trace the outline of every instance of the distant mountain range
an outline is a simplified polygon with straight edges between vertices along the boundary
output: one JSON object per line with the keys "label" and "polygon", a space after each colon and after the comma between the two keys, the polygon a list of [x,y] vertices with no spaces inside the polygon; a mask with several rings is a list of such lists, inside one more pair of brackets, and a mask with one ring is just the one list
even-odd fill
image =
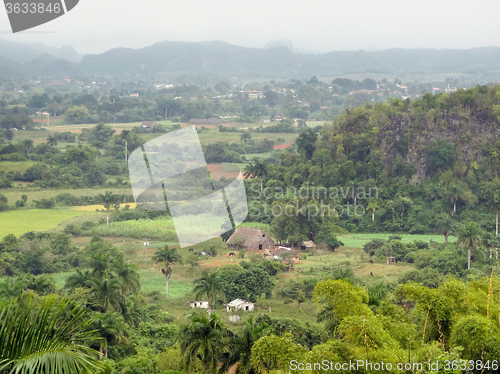
{"label": "distant mountain range", "polygon": [[[208,73],[241,78],[299,78],[315,76],[322,77],[331,77],[348,74],[362,73],[373,74],[396,74],[455,73],[484,75],[500,69],[500,47],[489,47],[459,50],[445,49],[393,49],[368,52],[363,50],[355,51],[336,51],[320,54],[304,54],[294,50],[292,45],[274,47],[272,42],[264,48],[245,48],[218,41],[193,43],[164,41],[141,49],[117,48],[98,55],[80,55],[70,46],[59,49],[49,48],[39,44],[22,44],[0,40],[0,78],[89,75],[119,75],[126,74],[139,75],[148,74],[195,74]],[[285,44],[286,40],[273,44]]]}

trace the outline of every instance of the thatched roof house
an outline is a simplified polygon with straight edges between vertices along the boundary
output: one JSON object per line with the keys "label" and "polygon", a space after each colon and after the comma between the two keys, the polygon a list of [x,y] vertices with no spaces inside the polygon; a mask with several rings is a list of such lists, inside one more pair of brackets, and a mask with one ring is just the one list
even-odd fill
{"label": "thatched roof house", "polygon": [[316,248],[316,244],[312,241],[304,241],[299,247],[300,250],[305,250],[311,248]]}
{"label": "thatched roof house", "polygon": [[244,249],[248,251],[256,251],[261,250],[270,249],[274,248],[274,241],[261,229],[239,227],[231,236],[227,241],[227,245],[230,247],[240,249]]}
{"label": "thatched roof house", "polygon": [[157,126],[157,122],[155,121],[144,121],[141,126],[141,127],[146,128],[152,128],[156,126]]}
{"label": "thatched roof house", "polygon": [[275,257],[276,258],[281,257],[282,254],[286,255],[289,257],[298,257],[299,255],[300,254],[296,251],[290,248],[284,247],[278,247],[271,252],[271,255]]}
{"label": "thatched roof house", "polygon": [[188,123],[190,124],[207,125],[216,125],[220,124],[220,119],[218,119],[213,117],[211,118],[205,119],[195,118],[191,118]]}

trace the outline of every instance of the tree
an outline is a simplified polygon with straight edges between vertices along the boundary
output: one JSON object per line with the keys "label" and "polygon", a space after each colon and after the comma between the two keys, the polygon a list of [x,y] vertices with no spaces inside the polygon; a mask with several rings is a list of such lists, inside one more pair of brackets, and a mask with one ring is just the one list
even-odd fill
{"label": "tree", "polygon": [[34,144],[33,140],[29,139],[27,139],[22,142],[23,146],[26,152],[26,156],[27,154],[28,156],[31,149],[32,147],[33,149]]}
{"label": "tree", "polygon": [[102,279],[98,279],[94,278],[89,280],[89,284],[91,287],[91,292],[93,299],[103,312],[113,311],[119,311],[122,309],[122,305],[124,301],[124,297],[122,295],[122,291],[119,280],[109,276],[107,273]]}
{"label": "tree", "polygon": [[401,219],[402,221],[405,212],[410,209],[413,204],[413,202],[410,198],[399,196],[394,202],[394,208],[400,211],[401,213]]}
{"label": "tree", "polygon": [[130,130],[123,130],[121,134],[120,135],[121,139],[125,141],[125,161],[129,160],[128,159],[128,142],[130,141],[132,134]]}
{"label": "tree", "polygon": [[84,123],[85,120],[89,115],[88,109],[84,106],[72,106],[66,111],[65,122],[69,124],[75,124]]}
{"label": "tree", "polygon": [[366,316],[373,314],[367,305],[369,300],[369,296],[367,292],[360,287],[356,287],[352,285],[346,280],[330,280],[332,279],[321,282],[318,283],[314,290],[313,299],[322,306],[322,309],[329,306],[329,307],[333,308],[334,315],[340,320],[349,316],[357,315]]}
{"label": "tree", "polygon": [[299,153],[304,153],[306,160],[310,160],[312,157],[315,150],[315,144],[319,136],[310,128],[300,134],[296,141]]}
{"label": "tree", "polygon": [[190,267],[193,272],[193,279],[196,279],[196,269],[200,267],[200,265],[195,259],[191,259],[187,262],[189,262]]}
{"label": "tree", "polygon": [[265,322],[259,323],[254,322],[253,317],[250,317],[245,323],[239,333],[237,333],[236,337],[231,345],[233,358],[239,363],[238,368],[238,373],[243,374],[248,374],[252,372],[251,359],[251,348],[256,341],[266,334],[268,330],[268,326]]}
{"label": "tree", "polygon": [[279,95],[275,92],[271,90],[268,90],[264,92],[264,102],[274,110],[274,108],[279,102]]}
{"label": "tree", "polygon": [[31,97],[27,104],[27,106],[36,110],[36,109],[40,109],[46,106],[49,99],[48,95],[45,93],[43,94],[36,94]]}
{"label": "tree", "polygon": [[167,244],[164,249],[158,249],[152,259],[156,262],[165,262],[165,268],[161,270],[165,277],[165,284],[166,290],[165,294],[168,299],[168,286],[170,278],[172,273],[172,269],[171,265],[176,262],[182,263],[182,255],[178,254],[176,248],[169,248]]}
{"label": "tree", "polygon": [[300,357],[306,352],[305,348],[295,342],[292,334],[286,333],[281,336],[277,336],[273,334],[264,336],[256,341],[251,350],[251,362],[252,366],[257,373],[265,373],[271,370],[281,370],[286,373],[289,370],[291,361]]}
{"label": "tree", "polygon": [[495,233],[497,237],[498,235],[499,223],[500,203],[500,194],[495,194],[490,204],[490,211],[491,211],[495,212],[496,216],[496,228]]}
{"label": "tree", "polygon": [[118,202],[118,196],[109,191],[106,191],[104,195],[100,193],[97,197],[97,201],[103,205],[106,210],[106,218],[108,229],[109,227],[109,209],[113,206]]}
{"label": "tree", "polygon": [[467,247],[468,253],[468,269],[470,269],[471,257],[471,251],[475,250],[479,247],[481,240],[481,230],[476,222],[469,222],[459,227],[458,236],[457,243],[461,244]]}
{"label": "tree", "polygon": [[47,138],[47,144],[49,147],[53,147],[53,148],[57,146],[58,145],[58,141],[56,137],[51,135]]}
{"label": "tree", "polygon": [[57,112],[61,112],[59,111],[63,108],[62,107],[58,102],[52,102],[52,103],[48,105],[48,110],[53,113],[54,118],[55,117],[57,116]]}
{"label": "tree", "polygon": [[220,365],[219,358],[224,353],[228,353],[228,333],[226,328],[217,314],[213,313],[209,315],[195,312],[189,316],[189,323],[180,329],[181,344],[181,350],[184,360],[185,366],[188,372],[192,372],[195,368],[198,360],[201,362],[205,370],[205,374],[213,374],[217,373]]}
{"label": "tree", "polygon": [[444,213],[446,217],[440,217],[436,222],[436,223],[438,234],[443,235],[445,239],[445,242],[448,243],[448,238],[450,234],[451,234],[455,227],[455,225],[452,219]]}
{"label": "tree", "polygon": [[102,149],[108,142],[112,137],[115,131],[112,127],[102,124],[97,124],[91,131],[91,136],[90,143],[96,147]]}
{"label": "tree", "polygon": [[64,288],[69,289],[71,289],[87,287],[91,276],[89,270],[86,270],[76,269],[76,272],[72,273],[67,279]]}
{"label": "tree", "polygon": [[374,222],[375,212],[379,207],[378,201],[374,200],[373,200],[371,201],[370,201],[367,207],[367,210],[372,210],[372,222]]}
{"label": "tree", "polygon": [[211,311],[216,302],[218,295],[225,301],[225,293],[224,291],[226,286],[225,283],[217,273],[212,273],[204,272],[202,276],[194,281],[195,285],[193,292],[195,293],[195,298],[200,299],[203,295],[207,295],[209,306],[209,310]]}
{"label": "tree", "polygon": [[246,131],[241,134],[240,139],[242,142],[246,144],[246,143],[252,139],[252,137],[250,133],[251,132]]}
{"label": "tree", "polygon": [[255,267],[241,270],[235,273],[223,271],[219,274],[226,284],[224,295],[231,300],[239,298],[254,302],[263,295],[270,298],[274,287],[274,283],[269,273],[261,268]]}
{"label": "tree", "polygon": [[267,176],[268,174],[268,164],[265,162],[261,162],[261,161],[257,159],[252,162],[249,163],[245,169],[244,177],[247,178],[260,178],[261,182],[261,194],[263,191],[263,177]]}
{"label": "tree", "polygon": [[85,310],[77,306],[72,309],[68,308],[69,300],[64,298],[57,302],[57,297],[53,295],[46,297],[40,301],[34,299],[31,293],[0,305],[0,372],[8,374],[50,373],[57,374],[69,373],[82,374],[90,374],[98,372],[104,367],[92,356],[98,353],[82,344],[90,338],[91,331],[86,331],[90,321],[83,321]]}
{"label": "tree", "polygon": [[456,212],[456,205],[457,201],[461,198],[464,192],[464,187],[461,183],[455,182],[454,183],[450,183],[446,190],[445,189],[446,198],[451,202],[453,207],[453,211],[451,215],[453,217]]}
{"label": "tree", "polygon": [[111,312],[107,313],[93,313],[93,320],[89,328],[94,331],[98,335],[100,347],[99,350],[100,354],[104,353],[104,357],[108,357],[108,349],[110,344],[121,342],[126,342],[126,338],[125,335],[127,330],[127,326],[123,316],[116,312]]}
{"label": "tree", "polygon": [[303,291],[298,288],[297,287],[296,294],[296,299],[298,303],[298,309],[301,309],[301,304],[306,301],[306,295]]}
{"label": "tree", "polygon": [[140,288],[140,284],[139,275],[137,272],[137,266],[133,264],[127,263],[121,258],[114,258],[114,271],[119,281],[122,292],[122,294],[135,293],[139,292]]}

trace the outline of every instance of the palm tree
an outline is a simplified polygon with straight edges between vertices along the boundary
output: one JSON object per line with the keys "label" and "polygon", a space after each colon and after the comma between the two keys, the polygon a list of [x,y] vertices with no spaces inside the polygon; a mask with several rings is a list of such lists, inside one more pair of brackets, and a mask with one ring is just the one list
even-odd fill
{"label": "palm tree", "polygon": [[239,364],[238,367],[238,372],[244,374],[248,374],[252,372],[251,359],[251,349],[254,343],[268,332],[268,325],[264,322],[260,324],[255,323],[252,316],[245,323],[240,333],[237,335],[235,345]]}
{"label": "palm tree", "polygon": [[212,306],[215,306],[216,300],[219,295],[225,302],[225,292],[224,294],[225,284],[224,282],[216,272],[211,274],[205,271],[202,276],[194,281],[195,287],[193,291],[197,299],[200,299],[202,296],[207,295],[209,306],[209,311],[211,311]]}
{"label": "palm tree", "polygon": [[139,292],[140,288],[139,274],[137,272],[137,266],[133,264],[129,264],[123,261],[123,258],[119,258],[114,260],[114,271],[119,281],[121,286],[122,294],[135,293]]}
{"label": "palm tree", "polygon": [[90,258],[89,265],[91,269],[91,276],[95,278],[100,279],[111,271],[112,260],[108,253],[98,253],[94,255]]}
{"label": "palm tree", "polygon": [[122,310],[121,305],[123,304],[124,300],[120,283],[117,278],[110,278],[106,273],[103,279],[92,279],[88,281],[91,286],[91,293],[94,299],[93,300],[96,304],[101,306],[101,311],[106,312],[113,310]]}
{"label": "palm tree", "polygon": [[446,244],[447,242],[448,244],[448,238],[450,234],[451,234],[455,227],[455,225],[453,221],[450,217],[447,216],[437,220],[436,224],[437,226],[437,230],[439,234],[444,236]]}
{"label": "palm tree", "polygon": [[479,226],[478,226],[476,222],[468,222],[460,227],[458,231],[458,238],[457,243],[461,244],[466,246],[468,251],[468,269],[470,269],[471,255],[471,251],[476,249],[479,247],[481,240],[481,230]]}
{"label": "palm tree", "polygon": [[55,294],[36,301],[31,294],[22,296],[0,306],[0,372],[8,374],[25,374],[40,373],[63,374],[69,373],[82,374],[89,374],[100,372],[103,367],[93,356],[98,353],[82,344],[90,338],[91,331],[85,331],[90,322],[83,320],[85,310],[77,306],[70,310],[68,306],[69,300],[63,298],[59,303]]}
{"label": "palm tree", "polygon": [[335,312],[333,306],[329,305],[325,305],[322,311],[316,315],[317,321],[318,322],[326,322],[325,329],[325,331],[329,334],[334,335],[336,331],[339,324],[339,322],[337,318],[336,317]]}
{"label": "palm tree", "polygon": [[82,287],[82,288],[88,286],[88,282],[91,277],[89,270],[82,271],[81,269],[77,269],[76,272],[72,273],[68,278],[64,287],[64,288],[69,289],[73,289]]}
{"label": "palm tree", "polygon": [[372,201],[371,200],[367,207],[367,210],[372,210],[372,222],[374,222],[375,211],[379,208],[379,205],[377,201],[375,200]]}
{"label": "palm tree", "polygon": [[247,178],[260,178],[261,182],[261,194],[263,191],[263,177],[267,176],[268,174],[268,166],[266,162],[261,162],[261,161],[257,159],[252,162],[249,163],[245,169],[244,177]]}
{"label": "palm tree", "polygon": [[47,138],[47,145],[50,147],[56,147],[58,145],[58,141],[56,137],[51,135]]}
{"label": "palm tree", "polygon": [[451,215],[453,217],[456,212],[456,204],[458,200],[458,199],[463,198],[462,197],[464,190],[462,183],[454,182],[449,185],[446,191],[446,195],[448,200],[452,203],[453,207],[453,211]]}
{"label": "palm tree", "polygon": [[108,349],[109,345],[117,342],[124,343],[128,342],[125,336],[127,330],[127,326],[123,316],[115,312],[111,312],[109,313],[95,313],[93,316],[93,320],[89,327],[92,330],[99,336],[100,349],[99,350],[101,359],[103,352],[105,357],[108,357]]}
{"label": "palm tree", "polygon": [[23,147],[25,148],[27,156],[28,154],[29,156],[30,149],[33,148],[34,144],[33,140],[29,139],[27,139],[23,141]]}
{"label": "palm tree", "polygon": [[194,280],[196,277],[196,269],[201,266],[200,265],[196,260],[192,259],[193,260],[189,260],[189,264],[193,272]]}
{"label": "palm tree", "polygon": [[242,374],[251,374],[255,373],[251,365],[251,349],[253,345],[257,340],[266,335],[269,329],[267,323],[263,322],[259,324],[254,321],[253,317],[250,317],[236,334],[230,337],[230,351],[226,354],[223,355],[223,360],[222,365],[219,369],[219,373],[223,373],[228,372],[230,367],[238,362],[237,373]]}
{"label": "palm tree", "polygon": [[132,134],[130,130],[123,130],[121,134],[120,135],[121,139],[125,141],[125,161],[129,160],[128,159],[128,143],[130,140]]}
{"label": "palm tree", "polygon": [[164,249],[158,249],[152,259],[156,262],[165,262],[165,268],[161,270],[165,277],[165,285],[166,289],[165,294],[168,299],[168,286],[170,278],[172,273],[172,269],[171,265],[176,262],[182,263],[182,255],[178,254],[176,248],[169,248],[167,244]]}
{"label": "palm tree", "polygon": [[107,191],[106,191],[104,195],[100,194],[97,197],[97,201],[103,205],[106,209],[106,215],[107,225],[109,229],[109,209],[114,205],[117,203],[117,196],[112,193],[113,192]]}
{"label": "palm tree", "polygon": [[228,352],[228,332],[217,314],[213,313],[209,315],[196,312],[189,315],[189,323],[180,329],[181,344],[180,344],[185,366],[190,373],[196,366],[197,360],[200,360],[205,370],[205,374],[213,374],[217,373],[220,365],[219,358],[223,354]]}
{"label": "palm tree", "polygon": [[496,241],[496,237],[492,235],[492,234],[488,232],[484,232],[482,238],[481,237],[481,242],[488,250],[489,248],[490,256],[488,257],[492,258],[492,255],[493,249],[495,246]]}
{"label": "palm tree", "polygon": [[250,133],[251,132],[246,131],[242,133],[240,137],[240,140],[246,144],[248,141],[252,139],[252,137]]}
{"label": "palm tree", "polygon": [[499,223],[500,203],[500,196],[499,194],[495,194],[493,197],[493,199],[490,206],[490,211],[491,211],[495,212],[496,216],[496,228],[495,232],[496,236],[498,236],[499,228]]}

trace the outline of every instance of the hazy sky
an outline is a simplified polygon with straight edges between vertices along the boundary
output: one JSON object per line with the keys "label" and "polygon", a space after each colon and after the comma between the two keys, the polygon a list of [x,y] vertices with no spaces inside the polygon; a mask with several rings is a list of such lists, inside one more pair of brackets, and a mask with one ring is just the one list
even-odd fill
{"label": "hazy sky", "polygon": [[19,34],[11,34],[6,11],[0,3],[0,39],[22,42],[41,42],[47,45],[58,47],[68,44],[74,47],[81,53],[100,53],[115,47],[144,47],[159,41],[205,41],[218,40],[249,47],[262,47],[269,41],[280,38],[292,39],[295,48],[323,51],[363,49],[382,49],[398,47],[410,48],[420,46],[431,48],[468,48],[486,46],[500,46],[500,28],[498,24],[500,1],[496,0],[327,0],[296,1],[292,0],[256,0],[244,2],[224,0],[186,0],[176,1],[154,0],[80,0],[79,4],[68,14],[49,23]]}

